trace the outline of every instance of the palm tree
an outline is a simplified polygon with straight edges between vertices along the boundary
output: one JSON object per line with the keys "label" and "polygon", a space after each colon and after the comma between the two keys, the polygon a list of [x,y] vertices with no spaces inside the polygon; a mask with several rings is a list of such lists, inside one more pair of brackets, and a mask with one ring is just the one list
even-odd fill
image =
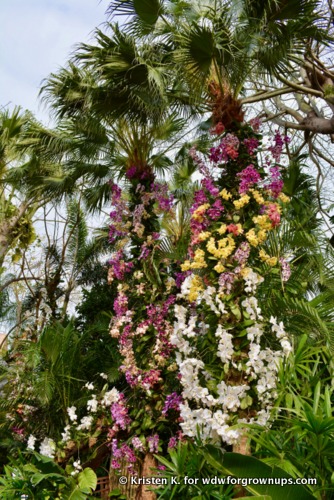
{"label": "palm tree", "polygon": [[[160,149],[167,148],[163,141],[177,139],[191,118],[210,116],[208,127],[221,123],[228,128],[244,119],[239,97],[246,92],[248,76],[263,78],[267,75],[278,78],[285,72],[292,72],[292,56],[303,51],[305,37],[322,40],[326,33],[317,26],[319,15],[315,8],[318,2],[297,0],[287,6],[282,2],[269,1],[255,7],[250,2],[199,1],[188,4],[176,1],[170,3],[154,0],[140,4],[131,0],[118,0],[110,3],[109,15],[124,14],[132,15],[131,21],[120,29],[117,24],[107,24],[110,34],[96,30],[94,45],[81,44],[67,67],[50,76],[42,88],[42,97],[50,103],[57,117],[61,120],[57,130],[51,131],[39,129],[30,134],[30,141],[34,149],[61,164],[56,175],[48,176],[46,183],[49,191],[55,194],[69,193],[81,179],[93,184],[86,192],[89,206],[101,208],[109,193],[106,181],[124,175],[128,168],[136,164],[138,171],[170,167],[170,155],[166,156]],[[272,96],[270,92],[262,95],[261,99]],[[179,119],[182,114],[188,121]],[[286,85],[282,93],[289,91]],[[153,149],[159,147],[159,155]]]}
{"label": "palm tree", "polygon": [[[172,91],[176,81],[170,85],[172,73],[164,61],[166,50],[163,44],[137,44],[135,38],[120,31],[117,25],[109,25],[112,34],[108,35],[96,30],[96,45],[81,45],[69,65],[49,77],[42,89],[43,98],[50,102],[59,122],[55,130],[48,130],[39,126],[28,131],[24,145],[25,151],[34,150],[47,161],[58,165],[51,175],[45,175],[43,184],[48,194],[59,197],[72,192],[80,182],[86,185],[84,194],[89,209],[100,209],[108,199],[110,192],[109,181],[124,181],[128,186],[132,183],[126,178],[126,172],[135,165],[138,179],[144,171],[149,176],[159,172],[163,174],[173,165],[171,159],[173,147],[187,131],[189,121],[179,115],[178,103],[174,100],[174,106],[170,106],[166,90]],[[186,105],[182,104],[184,112]]]}
{"label": "palm tree", "polygon": [[38,192],[33,193],[28,190],[22,178],[16,176],[16,166],[18,162],[21,168],[31,177],[39,171],[39,163],[37,158],[33,155],[27,156],[21,155],[17,148],[18,144],[22,138],[23,134],[31,125],[34,120],[31,114],[27,113],[22,113],[19,108],[15,108],[11,114],[8,110],[1,111],[0,116],[0,233],[0,269],[2,268],[5,257],[9,251],[17,245],[24,248],[32,242],[34,238],[34,231],[32,225],[32,218],[41,199]]}
{"label": "palm tree", "polygon": [[[198,0],[194,2],[150,0],[143,4],[130,0],[115,0],[110,3],[109,13],[112,17],[125,14],[132,17],[124,29],[147,41],[164,41],[169,50],[168,62],[175,67],[179,79],[192,97],[192,102],[200,103],[203,109],[211,112],[212,125],[222,122],[226,127],[243,119],[241,103],[261,101],[283,94],[296,91],[324,97],[325,88],[322,93],[297,81],[294,75],[304,55],[313,42],[327,43],[330,39],[322,21],[325,13],[321,11],[321,2],[310,0],[294,0],[288,3],[284,1],[268,0],[262,2],[214,0],[216,1]],[[262,82],[265,90],[261,90],[252,96],[246,95],[248,84],[255,80]],[[271,81],[273,77],[284,86],[280,88],[272,88]]]}
{"label": "palm tree", "polygon": [[[139,183],[145,186],[146,192],[150,192],[156,176],[164,177],[165,173],[173,168],[173,151],[188,134],[190,118],[185,96],[181,107],[188,117],[179,117],[178,112],[181,105],[179,99],[170,99],[169,94],[176,94],[177,83],[165,61],[166,48],[162,42],[153,46],[149,43],[137,44],[135,38],[120,31],[117,25],[109,26],[112,35],[108,36],[96,30],[96,45],[81,45],[69,65],[58,73],[50,76],[42,90],[45,99],[49,100],[59,120],[56,130],[48,130],[38,126],[28,131],[23,148],[37,152],[45,161],[55,165],[51,175],[46,175],[43,180],[43,188],[48,195],[60,199],[73,193],[80,184],[88,210],[101,210],[110,199],[110,182],[121,182],[127,194],[130,212],[141,203],[137,188]],[[159,230],[159,222],[153,212],[153,201],[148,208],[150,216],[143,219],[144,233],[140,238],[132,237],[132,255],[140,254],[140,247],[148,235]]]}

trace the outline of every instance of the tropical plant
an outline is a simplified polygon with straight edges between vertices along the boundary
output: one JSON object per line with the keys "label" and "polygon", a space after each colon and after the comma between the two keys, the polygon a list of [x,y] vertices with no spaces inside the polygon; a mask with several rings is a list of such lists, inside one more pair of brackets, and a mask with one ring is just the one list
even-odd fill
{"label": "tropical plant", "polygon": [[[284,495],[288,498],[301,498],[310,500],[315,497],[303,487],[293,484],[293,478],[277,466],[269,466],[256,458],[230,452],[226,452],[217,446],[210,444],[203,445],[199,439],[193,443],[189,442],[184,443],[180,442],[177,448],[169,451],[169,459],[156,456],[165,469],[159,474],[167,479],[167,485],[158,489],[157,498],[168,499],[181,497],[187,499],[211,499],[250,498],[256,497],[265,500],[280,500],[282,496],[282,487],[279,482],[284,482]],[[263,478],[263,484],[256,479]],[[253,483],[252,478],[256,478]],[[249,498],[247,492],[251,494]]]}
{"label": "tropical plant", "polygon": [[[88,237],[88,231],[87,224],[80,199],[73,196],[59,211],[55,206],[44,207],[43,213],[45,222],[44,227],[45,231],[37,245],[28,251],[23,251],[20,263],[12,265],[14,278],[4,277],[4,283],[2,287],[3,294],[13,297],[14,293],[18,291],[16,298],[16,320],[10,332],[10,337],[20,336],[23,331],[26,336],[30,330],[31,338],[37,338],[39,333],[48,322],[56,319],[66,322],[70,313],[75,310],[73,305],[77,302],[83,275],[90,266],[99,265],[101,257],[106,251],[101,241],[93,237]],[[47,220],[51,216],[52,224]],[[43,254],[43,260],[39,257]]]}
{"label": "tropical plant", "polygon": [[314,497],[321,499],[332,499],[334,494],[333,478],[334,436],[333,401],[333,390],[331,384],[333,369],[330,352],[324,347],[312,347],[307,344],[306,334],[300,340],[296,348],[295,353],[290,355],[285,364],[281,366],[279,373],[278,395],[277,406],[278,413],[270,429],[252,429],[250,436],[254,444],[254,453],[270,466],[277,466],[283,469],[294,477],[306,478],[316,478],[317,484],[312,488]]}
{"label": "tropical plant", "polygon": [[[212,441],[242,448],[253,431],[264,459],[270,446],[260,441],[265,434],[256,431],[271,424],[271,406],[287,401],[284,424],[276,423],[282,449],[288,445],[282,430],[286,428],[292,449],[285,465],[293,477],[299,477],[305,462],[315,459],[307,471],[319,478],[321,495],[330,488],[332,460],[332,435],[331,396],[324,362],[313,343],[333,339],[333,278],[332,253],[319,238],[319,228],[314,201],[319,201],[319,181],[316,192],[300,167],[301,148],[292,155],[288,138],[276,131],[271,144],[262,150],[258,119],[245,124],[242,104],[275,98],[297,92],[323,98],[326,105],[331,105],[330,83],[311,81],[310,70],[301,82],[295,70],[306,68],[313,44],[331,43],[328,31],[322,27],[318,1],[307,0],[251,2],[203,1],[116,0],[110,4],[110,14],[126,13],[133,16],[123,27],[108,25],[110,36],[97,29],[95,45],[81,45],[68,65],[46,81],[43,91],[60,121],[54,130],[47,130],[38,125],[27,128],[20,143],[20,154],[35,154],[45,166],[42,177],[26,176],[28,193],[40,192],[67,202],[68,210],[63,248],[50,239],[46,256],[45,290],[31,287],[38,317],[42,298],[54,317],[61,317],[63,324],[42,322],[27,341],[16,343],[2,372],[6,380],[2,407],[11,417],[8,430],[17,435],[16,444],[33,448],[37,438],[44,452],[68,463],[79,451],[97,468],[111,447],[111,468],[115,479],[118,471],[148,473],[154,455],[176,476],[198,469],[206,480],[211,474],[291,478],[251,457],[245,457],[204,444]],[[111,206],[109,237],[112,254],[108,264],[109,294],[104,283],[94,283],[93,270],[101,280],[101,263],[90,255],[97,245],[88,241],[80,199],[91,210],[102,209],[107,201]],[[230,498],[236,491],[204,480],[199,485],[170,484],[159,493],[164,497]],[[78,331],[66,320],[71,293],[79,282],[93,288],[86,291]],[[96,292],[110,303],[109,343],[101,341],[99,327],[108,327],[97,314],[98,325],[89,317]],[[332,121],[308,114],[305,122],[291,112],[302,131],[332,133]],[[292,363],[292,335],[304,328],[310,356],[304,366],[301,343]],[[277,488],[247,488],[253,496],[278,498]],[[190,147],[191,119],[200,134],[205,149]],[[314,490],[288,486],[285,493],[309,499]],[[250,96],[250,86],[257,77],[266,90]],[[302,369],[314,379],[302,388],[297,380]],[[317,79],[327,71],[312,54]],[[174,172],[171,186],[157,176],[165,172]],[[285,168],[280,162],[284,146],[292,166]],[[102,369],[101,379],[117,380],[117,388],[96,381]],[[17,168],[9,180],[22,179],[25,168]],[[198,167],[200,180],[195,186],[189,181]],[[30,423],[29,418],[38,410],[42,420]],[[289,381],[279,366],[289,366]],[[57,301],[62,294],[64,299],[61,315]],[[269,87],[276,80],[281,82],[279,89]],[[15,391],[6,398],[12,381]],[[90,393],[80,393],[84,382]],[[169,449],[172,462],[163,458]],[[74,200],[79,191],[80,207]],[[286,387],[278,389],[279,379]],[[62,277],[68,280],[63,290]]]}
{"label": "tropical plant", "polygon": [[[132,15],[132,20],[121,28],[116,24],[109,24],[107,33],[96,30],[96,45],[81,44],[67,67],[50,76],[43,88],[43,94],[61,120],[56,130],[50,131],[37,128],[24,143],[51,158],[63,159],[58,173],[43,180],[50,193],[61,195],[70,191],[79,179],[90,182],[91,186],[85,190],[87,200],[91,207],[101,207],[108,197],[107,180],[123,175],[133,164],[138,169],[168,169],[172,166],[166,140],[179,140],[178,135],[187,124],[179,118],[182,114],[204,117],[207,111],[211,114],[205,127],[224,126],[229,127],[243,120],[244,113],[238,100],[239,94],[247,94],[249,78],[260,78],[264,85],[266,76],[280,78],[284,72],[291,76],[292,84],[284,84],[282,89],[258,93],[255,98],[260,100],[295,91],[295,85],[302,92],[304,86],[295,84],[293,74],[296,55],[305,53],[305,37],[317,43],[327,43],[328,36],[320,21],[319,1],[295,1],[287,8],[284,2],[267,2],[255,8],[247,2],[199,1],[194,3],[149,1],[142,5],[132,0],[116,1],[110,4],[109,12],[111,16],[124,13]],[[244,99],[245,103],[252,102],[252,96]]]}
{"label": "tropical plant", "polygon": [[16,247],[16,254],[19,256],[21,250],[29,245],[35,239],[35,234],[32,222],[32,218],[36,211],[40,198],[38,193],[31,193],[24,184],[21,179],[13,178],[13,172],[18,161],[21,165],[21,168],[29,172],[30,176],[39,171],[38,159],[32,155],[25,157],[18,152],[17,145],[25,130],[29,128],[34,120],[31,114],[27,113],[22,113],[18,107],[12,113],[2,110],[0,114],[0,235],[0,271],[3,271],[3,265],[5,257],[9,250]]}
{"label": "tropical plant", "polygon": [[[232,113],[241,114],[236,99],[240,93],[245,91],[248,81],[260,77],[261,83],[265,83],[265,76],[273,77],[284,83],[284,88],[265,91],[255,96],[260,100],[293,91],[294,85],[293,77],[295,60],[307,51],[304,41],[325,43],[331,39],[322,22],[321,2],[298,0],[288,3],[277,1],[267,1],[256,5],[248,1],[236,2],[198,0],[194,2],[184,2],[177,0],[170,2],[151,0],[141,4],[131,0],[115,0],[110,3],[109,13],[112,17],[125,14],[132,17],[123,29],[146,40],[163,40],[170,51],[170,57],[168,61],[177,67],[182,82],[198,95],[211,95],[211,103],[216,123],[225,120],[218,114],[223,113],[228,121],[235,118]],[[283,75],[290,75],[292,82],[288,81]],[[250,97],[250,102],[255,100]]]}
{"label": "tropical plant", "polygon": [[89,498],[96,498],[93,494],[96,487],[97,479],[93,470],[89,468],[82,469],[78,464],[76,468],[72,466],[68,467],[66,471],[56,464],[53,459],[34,452],[30,453],[20,454],[17,459],[11,459],[9,464],[5,466],[4,474],[0,476],[0,491],[1,497],[5,500],[10,500],[14,498],[27,498],[37,500],[85,500]]}
{"label": "tropical plant", "polygon": [[6,439],[5,447],[21,447],[31,434],[37,438],[52,437],[56,442],[60,439],[62,431],[69,422],[68,408],[75,405],[79,412],[85,410],[89,394],[82,391],[82,387],[93,380],[98,387],[102,388],[104,382],[100,373],[115,382],[118,378],[118,361],[116,357],[114,342],[108,335],[103,336],[94,334],[87,330],[81,334],[75,330],[73,324],[69,323],[66,327],[56,323],[46,327],[36,341],[26,340],[17,341],[7,356],[8,361],[6,366],[1,366],[3,385],[0,403],[3,417],[1,426],[2,434]]}
{"label": "tropical plant", "polygon": [[278,273],[269,273],[269,266],[262,262],[261,268],[265,281],[260,287],[259,300],[273,316],[283,318],[289,332],[295,335],[308,334],[310,340],[316,340],[321,338],[323,342],[333,345],[333,271],[333,252],[327,236],[323,230],[323,222],[319,216],[317,195],[315,183],[311,176],[304,173],[302,169],[301,159],[292,157],[290,164],[284,175],[284,193],[291,198],[285,209],[283,222],[275,233],[271,234],[265,245],[268,254],[281,256],[281,263],[290,279],[285,281],[283,276]]}
{"label": "tropical plant", "polygon": [[[220,474],[215,465],[203,455],[204,448],[199,439],[194,442],[179,442],[176,448],[168,450],[168,457],[157,456],[157,460],[162,467],[159,470],[159,476],[167,479],[167,485],[157,489],[157,498],[162,499],[178,498],[191,499],[213,499],[213,498],[225,500],[233,498],[235,490],[232,485],[224,484],[223,480],[217,480],[217,484],[211,480],[214,478],[220,479]],[[223,450],[221,456],[224,457]]]}
{"label": "tropical plant", "polygon": [[70,193],[79,182],[85,186],[83,193],[87,204],[91,209],[100,209],[110,197],[109,181],[127,180],[126,173],[135,166],[139,177],[143,173],[164,173],[172,167],[171,151],[186,132],[185,127],[189,123],[178,114],[176,108],[171,107],[165,94],[166,82],[170,79],[163,59],[165,50],[162,42],[159,51],[149,43],[137,44],[136,39],[122,32],[117,25],[109,25],[109,35],[97,30],[95,36],[96,44],[91,46],[82,44],[76,51],[74,59],[64,68],[49,77],[42,89],[42,94],[48,101],[60,119],[56,129],[48,130],[38,127],[28,131],[23,146],[24,151],[35,150],[46,160],[56,162],[59,166],[58,172],[44,178],[44,189],[54,196],[60,197]]}

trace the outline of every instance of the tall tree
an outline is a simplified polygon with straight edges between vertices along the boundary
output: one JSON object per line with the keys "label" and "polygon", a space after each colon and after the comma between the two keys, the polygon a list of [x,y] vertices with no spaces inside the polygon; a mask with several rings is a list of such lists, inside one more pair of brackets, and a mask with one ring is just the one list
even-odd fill
{"label": "tall tree", "polygon": [[23,180],[23,176],[16,176],[16,167],[19,162],[22,171],[23,169],[28,176],[36,174],[39,170],[39,163],[37,159],[34,155],[26,156],[20,154],[17,147],[22,138],[24,131],[33,123],[33,118],[30,114],[21,112],[18,107],[11,113],[8,111],[1,111],[0,116],[0,270],[3,265],[4,259],[9,250],[13,248],[17,245],[23,248],[33,241],[34,237],[34,231],[32,225],[32,218],[36,210],[40,200],[39,193],[33,193],[28,190]]}

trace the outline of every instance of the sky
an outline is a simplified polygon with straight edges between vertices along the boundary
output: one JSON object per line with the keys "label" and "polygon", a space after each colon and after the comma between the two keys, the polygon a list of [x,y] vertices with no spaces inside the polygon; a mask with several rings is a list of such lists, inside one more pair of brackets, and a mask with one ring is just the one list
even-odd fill
{"label": "sky", "polygon": [[30,110],[44,123],[48,124],[49,116],[47,110],[38,98],[38,94],[42,80],[65,64],[77,44],[81,42],[91,42],[95,27],[102,27],[107,18],[105,12],[108,6],[108,0],[0,0],[0,16],[2,23],[0,34],[0,105],[13,107],[17,105]]}

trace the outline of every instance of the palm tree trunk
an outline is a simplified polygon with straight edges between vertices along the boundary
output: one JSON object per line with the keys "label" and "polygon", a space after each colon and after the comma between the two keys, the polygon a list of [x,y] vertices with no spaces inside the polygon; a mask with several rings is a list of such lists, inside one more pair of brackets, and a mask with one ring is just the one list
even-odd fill
{"label": "palm tree trunk", "polygon": [[[151,453],[147,453],[144,458],[142,464],[135,465],[136,476],[130,473],[127,467],[129,462],[125,462],[121,464],[121,472],[117,475],[114,469],[110,469],[110,490],[119,489],[123,495],[126,495],[127,500],[156,500],[156,494],[149,489],[153,487],[143,484],[138,485],[130,479],[134,477],[138,479],[155,476],[155,470],[157,466],[157,463],[154,457]],[[120,484],[119,479],[120,477],[124,477],[128,480],[124,484]]]}
{"label": "palm tree trunk", "polygon": [[243,431],[245,432],[241,435],[239,442],[233,445],[233,452],[236,453],[240,453],[240,454],[249,456],[251,455],[249,442],[248,441],[248,435],[247,431]]}
{"label": "palm tree trunk", "polygon": [[[152,454],[148,453],[145,456],[141,472],[141,476],[144,478],[146,477],[150,477],[155,474],[154,470],[156,469],[157,464],[155,459]],[[148,489],[149,488],[145,485],[140,485],[137,491],[136,495],[135,500],[156,500],[156,494],[152,491]]]}
{"label": "palm tree trunk", "polygon": [[[243,431],[245,432],[241,435],[239,442],[233,445],[233,452],[241,454],[250,456],[251,455],[249,442],[248,441],[248,436],[247,431]],[[247,492],[244,487],[240,485],[236,485],[234,488],[234,498],[241,498],[246,496]]]}

